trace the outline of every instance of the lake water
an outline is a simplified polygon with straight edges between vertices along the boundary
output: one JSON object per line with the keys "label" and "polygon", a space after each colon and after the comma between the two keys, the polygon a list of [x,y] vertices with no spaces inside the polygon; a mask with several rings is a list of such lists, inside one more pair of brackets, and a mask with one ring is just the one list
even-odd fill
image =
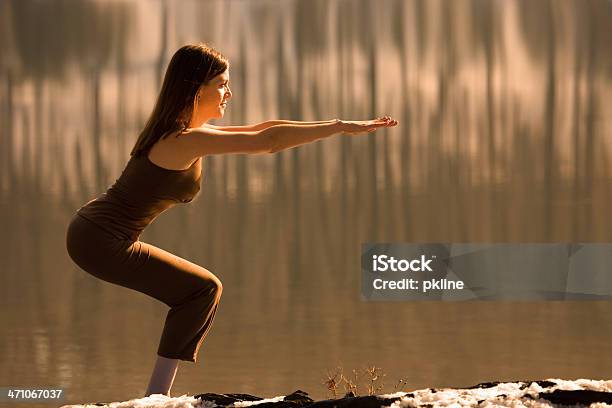
{"label": "lake water", "polygon": [[[202,191],[192,203],[174,207],[150,225],[140,238],[205,267],[221,278],[225,289],[214,323],[195,364],[181,362],[171,395],[234,392],[270,397],[302,389],[315,398],[331,397],[323,382],[340,365],[346,375],[373,365],[385,372],[383,392],[391,392],[402,377],[408,390],[430,387],[463,387],[486,381],[556,378],[611,379],[612,306],[610,302],[363,302],[360,296],[360,251],[362,242],[610,242],[612,238],[611,95],[611,3],[607,1],[244,1],[198,1],[45,3],[28,1],[0,3],[0,230],[0,357],[0,386],[65,388],[65,403],[126,400],[144,395],[168,307],[146,295],[94,279],[71,262],[64,245],[66,225],[78,207],[105,191],[121,173],[136,137],[151,110],[172,52],[186,42],[208,41],[230,59],[233,98],[220,125],[255,123],[270,119],[314,120],[375,118],[387,114],[400,121],[400,126],[356,137],[341,135],[272,155],[205,157]],[[367,393],[365,380],[358,380],[360,394]]]}

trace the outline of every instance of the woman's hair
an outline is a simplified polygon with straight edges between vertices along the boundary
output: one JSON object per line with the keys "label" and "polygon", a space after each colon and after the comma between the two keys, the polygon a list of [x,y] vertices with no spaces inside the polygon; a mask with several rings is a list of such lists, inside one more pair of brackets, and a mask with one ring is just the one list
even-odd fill
{"label": "woman's hair", "polygon": [[205,43],[184,45],[176,51],[168,65],[159,95],[153,110],[144,128],[139,135],[130,155],[137,156],[147,152],[160,138],[162,139],[174,132],[178,135],[182,131],[188,128],[193,111],[196,94],[202,85],[208,84],[211,79],[225,71],[229,66],[228,60],[219,52]]}

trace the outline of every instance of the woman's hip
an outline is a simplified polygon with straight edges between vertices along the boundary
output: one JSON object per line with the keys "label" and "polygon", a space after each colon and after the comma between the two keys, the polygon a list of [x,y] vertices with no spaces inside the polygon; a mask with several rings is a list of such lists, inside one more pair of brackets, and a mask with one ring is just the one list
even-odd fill
{"label": "woman's hip", "polygon": [[75,213],[69,224],[66,231],[66,248],[69,255],[76,264],[86,271],[91,273],[98,269],[116,265],[123,260],[123,249],[131,244],[129,241],[118,239],[91,221]]}
{"label": "woman's hip", "polygon": [[147,294],[172,307],[183,303],[192,296],[201,294],[219,299],[222,288],[221,281],[211,272],[203,267],[150,244],[140,241],[119,240],[90,221],[76,214],[69,224],[66,235],[66,244],[69,255],[77,265],[90,274],[100,279]]}

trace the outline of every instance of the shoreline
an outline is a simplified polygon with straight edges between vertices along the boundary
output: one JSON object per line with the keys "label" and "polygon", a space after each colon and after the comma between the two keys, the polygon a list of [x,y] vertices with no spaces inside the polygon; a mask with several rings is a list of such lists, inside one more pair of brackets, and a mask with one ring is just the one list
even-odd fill
{"label": "shoreline", "polygon": [[389,407],[393,408],[450,406],[459,407],[493,406],[532,407],[555,407],[560,405],[599,408],[612,407],[612,380],[602,380],[580,379],[572,380],[552,379],[542,380],[519,380],[512,382],[484,382],[465,388],[429,388],[411,391],[399,391],[394,393],[359,396],[348,391],[343,397],[316,401],[310,398],[305,391],[297,390],[288,395],[266,398],[246,394],[236,393],[223,394],[205,393],[190,396],[170,397],[159,394],[123,402],[101,403],[90,403],[83,405],[65,405],[60,408],[87,408],[100,407],[117,408],[140,407],[173,407],[178,408],[219,407],[244,407],[262,405],[269,407],[332,408],[336,407],[351,408],[368,408]]}

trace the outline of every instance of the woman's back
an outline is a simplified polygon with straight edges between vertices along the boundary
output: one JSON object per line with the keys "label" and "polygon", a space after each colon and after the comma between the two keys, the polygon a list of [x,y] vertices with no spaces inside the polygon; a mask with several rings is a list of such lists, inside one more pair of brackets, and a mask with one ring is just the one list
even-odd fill
{"label": "woman's back", "polygon": [[[162,212],[178,203],[187,203],[193,200],[200,190],[202,173],[202,157],[195,160],[190,167],[182,170],[175,170],[163,167],[152,162],[147,151],[140,155],[131,157],[121,175],[109,189],[100,196],[90,201],[77,210],[78,214],[97,224],[101,227],[120,239],[137,240],[142,231],[148,225]],[[157,149],[158,156],[162,150]]]}

